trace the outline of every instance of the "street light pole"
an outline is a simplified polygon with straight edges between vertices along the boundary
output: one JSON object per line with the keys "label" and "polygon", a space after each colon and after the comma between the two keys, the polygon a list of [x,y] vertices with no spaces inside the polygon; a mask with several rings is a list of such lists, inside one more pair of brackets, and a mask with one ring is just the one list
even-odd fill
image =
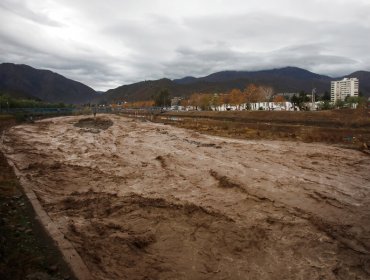
{"label": "street light pole", "polygon": [[311,100],[312,98],[311,102],[312,100],[312,109],[314,109],[315,99],[316,88],[313,88],[312,91]]}

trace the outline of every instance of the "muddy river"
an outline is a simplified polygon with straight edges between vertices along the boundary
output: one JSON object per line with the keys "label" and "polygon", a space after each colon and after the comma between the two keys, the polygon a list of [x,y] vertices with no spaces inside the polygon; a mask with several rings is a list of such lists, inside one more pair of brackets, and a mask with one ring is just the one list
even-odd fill
{"label": "muddy river", "polygon": [[108,115],[101,116],[95,121],[82,116],[53,118],[11,128],[3,137],[2,149],[10,161],[14,163],[23,179],[28,182],[53,222],[76,249],[95,279],[370,279],[370,157],[358,151],[322,144],[285,141],[239,140],[205,135],[167,125]]}

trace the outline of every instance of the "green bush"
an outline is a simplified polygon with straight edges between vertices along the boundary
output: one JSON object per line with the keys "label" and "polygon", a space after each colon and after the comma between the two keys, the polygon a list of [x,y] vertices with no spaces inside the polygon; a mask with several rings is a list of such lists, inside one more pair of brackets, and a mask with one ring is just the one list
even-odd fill
{"label": "green bush", "polygon": [[72,105],[67,105],[63,103],[50,103],[37,100],[29,99],[15,98],[10,96],[9,94],[0,92],[0,107],[2,111],[4,111],[9,108],[64,108],[69,107]]}
{"label": "green bush", "polygon": [[16,121],[17,122],[23,122],[27,120],[27,116],[23,113],[18,113],[14,114]]}

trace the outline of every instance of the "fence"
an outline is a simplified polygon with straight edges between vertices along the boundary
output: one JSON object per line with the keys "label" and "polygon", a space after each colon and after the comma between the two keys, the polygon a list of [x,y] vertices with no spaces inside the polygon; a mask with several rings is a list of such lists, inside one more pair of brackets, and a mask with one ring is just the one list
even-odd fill
{"label": "fence", "polygon": [[65,114],[71,114],[77,109],[73,108],[2,108],[0,112],[0,113],[5,114],[20,114],[37,115],[60,114],[64,115]]}
{"label": "fence", "polygon": [[[86,113],[92,113],[92,108],[88,107],[78,107],[76,108],[68,107],[66,108],[0,108],[0,114],[11,114],[16,115],[20,114],[25,115],[31,115],[29,116],[36,115],[66,115]],[[97,108],[96,112],[99,113],[110,113],[112,110],[109,108]]]}

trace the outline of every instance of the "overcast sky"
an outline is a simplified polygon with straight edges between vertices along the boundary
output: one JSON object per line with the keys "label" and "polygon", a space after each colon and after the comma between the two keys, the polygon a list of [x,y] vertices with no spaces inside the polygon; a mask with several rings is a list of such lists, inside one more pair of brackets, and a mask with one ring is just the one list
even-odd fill
{"label": "overcast sky", "polygon": [[9,62],[27,64],[34,67],[48,69],[84,83],[99,91],[138,81],[167,77],[172,79],[187,76],[203,76],[217,71],[228,70],[259,70],[290,66],[301,67],[317,73],[335,76],[347,74],[356,70],[370,70],[370,0],[262,0],[256,1],[236,0],[44,0],[0,0],[0,62]]}

